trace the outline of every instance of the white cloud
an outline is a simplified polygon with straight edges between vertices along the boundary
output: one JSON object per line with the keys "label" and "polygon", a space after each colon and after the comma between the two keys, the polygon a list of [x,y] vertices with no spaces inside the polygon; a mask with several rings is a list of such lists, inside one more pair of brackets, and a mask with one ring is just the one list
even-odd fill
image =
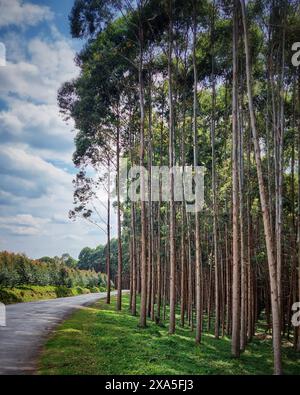
{"label": "white cloud", "polygon": [[21,27],[29,26],[33,26],[43,21],[48,21],[53,18],[53,14],[49,7],[34,4],[20,0],[0,0],[0,26],[1,28],[9,26],[14,25]]}
{"label": "white cloud", "polygon": [[9,109],[0,112],[0,117],[2,140],[9,140],[13,139],[16,142],[28,143],[35,148],[40,149],[50,149],[61,152],[73,146],[73,140],[74,136],[71,132],[72,122],[68,125],[64,122],[57,109],[57,105],[53,104],[38,104],[31,102],[18,99],[11,99],[9,103]]}
{"label": "white cloud", "polygon": [[[74,136],[71,132],[73,128],[72,121],[68,126],[61,118],[57,103],[57,92],[62,83],[73,78],[79,73],[74,63],[75,52],[70,43],[54,27],[51,29],[53,36],[47,40],[37,37],[29,41],[24,51],[28,54],[27,59],[17,48],[15,51],[16,62],[8,62],[6,68],[0,68],[0,97],[7,103],[7,108],[0,111],[0,138],[2,143],[26,144],[34,152],[46,159],[58,159],[69,164],[72,160],[73,140]],[[15,39],[15,34],[7,36],[8,44]]]}
{"label": "white cloud", "polygon": [[8,175],[11,177],[17,177],[25,180],[29,180],[35,182],[41,182],[47,184],[47,189],[55,184],[62,185],[68,185],[72,179],[70,175],[48,162],[37,156],[32,155],[21,149],[13,147],[6,146],[4,147],[0,147],[0,172]]}
{"label": "white cloud", "polygon": [[74,59],[75,55],[73,50],[66,40],[56,34],[55,42],[47,42],[38,38],[31,40],[28,45],[28,49],[32,63],[36,65],[39,69],[40,73],[50,81],[55,81],[56,84],[60,84],[65,81],[72,78],[76,72],[76,67],[74,63]]}
{"label": "white cloud", "polygon": [[13,135],[20,134],[18,133],[22,131],[22,122],[18,118],[14,112],[8,111],[4,111],[0,112],[0,120],[2,131],[6,130]]}
{"label": "white cloud", "polygon": [[18,62],[25,59],[26,55],[26,47],[24,44],[24,36],[13,30],[8,30],[10,31],[3,32],[1,35],[1,42],[5,43],[6,53],[6,57],[9,61],[14,62]]}
{"label": "white cloud", "polygon": [[7,225],[5,224],[13,225],[17,225],[21,227],[30,227],[37,228],[47,223],[48,221],[47,219],[43,218],[34,217],[30,214],[19,214],[21,215],[17,215],[14,217],[8,217],[0,218],[0,225]]}
{"label": "white cloud", "polygon": [[27,45],[27,50],[29,55],[28,59],[13,63],[8,61],[6,67],[0,69],[0,95],[8,97],[12,93],[23,99],[28,99],[46,103],[56,104],[57,98],[57,91],[62,83],[75,77],[79,73],[74,63],[75,52],[66,39],[60,37],[52,42],[48,42],[39,38],[35,38],[29,41]]}
{"label": "white cloud", "polygon": [[0,228],[9,231],[11,234],[16,235],[30,236],[40,234],[42,233],[44,228],[48,221],[47,219],[43,218],[34,217],[30,214],[22,214],[12,217],[4,217],[0,218]]}

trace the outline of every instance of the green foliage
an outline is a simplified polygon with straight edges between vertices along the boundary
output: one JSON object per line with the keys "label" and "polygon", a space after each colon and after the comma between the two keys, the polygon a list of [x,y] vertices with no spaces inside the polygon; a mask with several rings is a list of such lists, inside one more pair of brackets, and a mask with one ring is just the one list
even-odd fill
{"label": "green foliage", "polygon": [[[78,263],[78,268],[82,270],[93,270],[97,272],[104,273],[106,272],[106,246],[100,245],[95,248],[95,249],[88,247],[83,248],[80,253]],[[110,265],[111,277],[114,279],[117,273],[118,261],[118,243],[117,239],[111,239],[111,261]],[[128,274],[129,268],[129,263],[128,236],[124,233],[122,236],[123,267],[123,272]],[[106,277],[100,276],[98,280],[99,285],[106,286]],[[126,220],[125,218],[123,226],[125,225]]]}
{"label": "green foliage", "polygon": [[33,285],[29,286],[22,286],[11,288],[0,288],[0,302],[6,304],[10,304],[27,302],[39,300],[45,300],[64,297],[70,297],[88,293],[92,292],[88,289],[79,287],[73,288],[68,288],[64,286],[36,286]]}
{"label": "green foliage", "polygon": [[97,287],[91,287],[90,290],[91,293],[96,293],[100,292],[100,289]]}
{"label": "green foliage", "polygon": [[101,286],[106,286],[106,276],[93,270],[80,270],[74,267],[74,259],[64,254],[65,260],[59,260],[55,258],[44,257],[39,260],[32,260],[24,255],[10,253],[5,251],[0,253],[0,288],[11,288],[25,285],[48,286],[53,286],[66,288],[79,287],[80,293],[85,293],[84,289]]}

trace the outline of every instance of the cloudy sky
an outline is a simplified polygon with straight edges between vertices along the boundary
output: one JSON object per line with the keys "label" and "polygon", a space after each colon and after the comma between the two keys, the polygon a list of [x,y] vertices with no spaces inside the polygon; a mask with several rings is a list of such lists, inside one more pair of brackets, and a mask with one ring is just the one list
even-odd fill
{"label": "cloudy sky", "polygon": [[86,246],[94,247],[105,241],[105,235],[97,228],[82,221],[72,222],[68,219],[68,210],[72,208],[73,194],[72,182],[75,172],[72,159],[74,132],[71,124],[66,125],[59,115],[56,100],[57,90],[64,81],[72,79],[78,72],[73,61],[75,53],[80,47],[81,42],[71,39],[69,32],[68,17],[74,0],[0,0],[0,41],[6,46],[6,67],[0,67],[0,250],[23,252],[34,259],[45,255],[54,256],[67,252],[76,257],[82,248]]}

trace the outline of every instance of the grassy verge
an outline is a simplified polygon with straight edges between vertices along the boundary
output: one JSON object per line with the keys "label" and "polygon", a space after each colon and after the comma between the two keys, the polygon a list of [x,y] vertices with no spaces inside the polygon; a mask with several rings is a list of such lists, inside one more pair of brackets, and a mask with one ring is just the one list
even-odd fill
{"label": "grassy verge", "polygon": [[0,302],[5,304],[9,304],[25,302],[47,299],[52,299],[62,297],[75,296],[92,292],[101,292],[98,288],[89,289],[80,287],[69,288],[62,286],[33,286],[22,286],[14,288],[0,288]]}
{"label": "grassy verge", "polygon": [[[230,357],[230,339],[226,337],[216,341],[212,334],[204,334],[202,344],[195,347],[194,338],[194,333],[187,328],[177,328],[175,336],[168,335],[168,328],[151,322],[146,329],[139,329],[138,324],[138,318],[130,315],[128,311],[128,297],[124,297],[124,307],[122,312],[116,312],[114,303],[108,307],[103,300],[91,307],[87,307],[77,312],[60,326],[46,344],[39,363],[39,374],[80,375],[88,374],[92,375],[105,374],[111,375],[120,374],[132,375],[139,374],[233,374],[272,374],[272,350],[271,341],[255,339],[238,360]],[[286,374],[300,374],[300,362],[299,357],[287,343],[283,349],[284,370]]]}

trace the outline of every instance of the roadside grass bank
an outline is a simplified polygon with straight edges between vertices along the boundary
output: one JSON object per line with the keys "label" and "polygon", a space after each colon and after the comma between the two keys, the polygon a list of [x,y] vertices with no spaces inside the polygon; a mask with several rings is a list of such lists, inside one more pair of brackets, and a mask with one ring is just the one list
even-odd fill
{"label": "roadside grass bank", "polygon": [[103,287],[98,288],[98,287],[87,288],[79,287],[80,286],[69,288],[65,286],[45,286],[25,285],[17,287],[9,288],[0,288],[0,302],[6,304],[10,304],[34,301],[48,299],[52,299],[64,297],[76,296],[84,294],[93,293],[104,292],[106,289]]}
{"label": "roadside grass bank", "polygon": [[[231,346],[230,339],[226,337],[215,340],[212,333],[204,333],[200,347],[195,345],[195,334],[188,327],[184,328],[179,327],[179,320],[175,335],[168,335],[168,325],[157,325],[149,320],[147,329],[138,328],[138,317],[132,317],[129,311],[129,298],[127,294],[124,298],[123,310],[119,313],[115,309],[115,298],[112,298],[112,305],[107,305],[103,299],[94,305],[75,312],[71,317],[58,327],[46,344],[39,361],[38,373],[45,375],[145,375],[161,375],[165,374],[174,375],[184,374],[191,375],[260,375],[273,373],[272,346],[271,339],[262,340],[260,335],[252,341],[238,360],[231,357]],[[284,373],[292,375],[300,374],[300,358],[290,345],[286,343],[283,346],[283,361]]]}

